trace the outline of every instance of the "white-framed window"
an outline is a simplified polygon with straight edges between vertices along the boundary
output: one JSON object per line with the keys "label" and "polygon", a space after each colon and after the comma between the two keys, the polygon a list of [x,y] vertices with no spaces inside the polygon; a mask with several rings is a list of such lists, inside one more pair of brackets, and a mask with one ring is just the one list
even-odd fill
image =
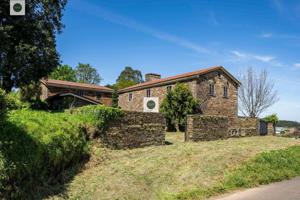
{"label": "white-framed window", "polygon": [[167,87],[167,91],[171,91],[172,90],[172,86],[170,85],[168,86]]}
{"label": "white-framed window", "polygon": [[134,94],[130,93],[128,95],[128,101],[132,101],[133,97],[133,95]]}
{"label": "white-framed window", "polygon": [[151,97],[151,89],[147,89],[146,92],[146,97]]}
{"label": "white-framed window", "polygon": [[209,95],[214,96],[215,96],[215,84],[214,83],[210,83],[209,86]]}

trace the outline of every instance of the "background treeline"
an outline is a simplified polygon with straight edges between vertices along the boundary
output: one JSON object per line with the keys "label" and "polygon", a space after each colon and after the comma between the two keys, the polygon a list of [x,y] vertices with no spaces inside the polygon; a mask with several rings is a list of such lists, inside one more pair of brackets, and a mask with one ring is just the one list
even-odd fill
{"label": "background treeline", "polygon": [[294,127],[300,129],[300,123],[296,121],[283,120],[279,120],[278,124],[276,125],[279,127],[285,127],[292,128]]}

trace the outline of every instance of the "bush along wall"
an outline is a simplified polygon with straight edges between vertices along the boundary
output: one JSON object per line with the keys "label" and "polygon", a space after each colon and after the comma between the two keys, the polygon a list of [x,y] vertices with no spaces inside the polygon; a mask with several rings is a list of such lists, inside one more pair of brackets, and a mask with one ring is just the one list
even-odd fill
{"label": "bush along wall", "polygon": [[62,171],[75,163],[81,162],[83,158],[88,157],[89,153],[87,131],[84,127],[98,127],[94,129],[101,129],[110,121],[122,114],[120,110],[103,106],[87,106],[67,112],[54,113],[43,111],[35,111],[27,109],[15,110],[8,112],[7,119],[2,126],[0,132],[0,197],[7,199],[30,199],[36,188],[44,184],[49,184],[51,179],[58,177]]}
{"label": "bush along wall", "polygon": [[0,88],[0,124],[4,119],[4,118],[6,111],[6,100],[5,91]]}

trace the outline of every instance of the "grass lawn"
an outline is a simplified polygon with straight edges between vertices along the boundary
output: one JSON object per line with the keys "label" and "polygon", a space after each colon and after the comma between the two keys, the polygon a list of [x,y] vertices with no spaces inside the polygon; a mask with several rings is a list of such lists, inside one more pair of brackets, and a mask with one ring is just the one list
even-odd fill
{"label": "grass lawn", "polygon": [[171,145],[159,146],[154,146],[130,150],[111,150],[100,148],[96,143],[93,147],[93,151],[91,159],[87,164],[85,168],[70,181],[66,187],[66,191],[62,194],[50,197],[50,199],[70,198],[73,199],[158,199],[169,198],[171,194],[179,194],[188,191],[198,190],[211,188],[218,184],[223,180],[225,171],[232,169],[240,165],[244,161],[255,156],[256,154],[267,151],[285,148],[294,145],[300,145],[300,140],[272,136],[239,138],[206,142],[183,142],[183,133],[167,133],[166,140],[172,143]]}

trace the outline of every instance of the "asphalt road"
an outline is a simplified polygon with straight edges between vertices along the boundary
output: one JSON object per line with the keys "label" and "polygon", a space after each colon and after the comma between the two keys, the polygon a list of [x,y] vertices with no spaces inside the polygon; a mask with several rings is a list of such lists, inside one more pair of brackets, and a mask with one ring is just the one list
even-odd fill
{"label": "asphalt road", "polygon": [[217,200],[300,200],[300,177],[298,177],[293,179],[272,184],[258,187],[237,192],[233,194],[219,198],[214,198]]}

